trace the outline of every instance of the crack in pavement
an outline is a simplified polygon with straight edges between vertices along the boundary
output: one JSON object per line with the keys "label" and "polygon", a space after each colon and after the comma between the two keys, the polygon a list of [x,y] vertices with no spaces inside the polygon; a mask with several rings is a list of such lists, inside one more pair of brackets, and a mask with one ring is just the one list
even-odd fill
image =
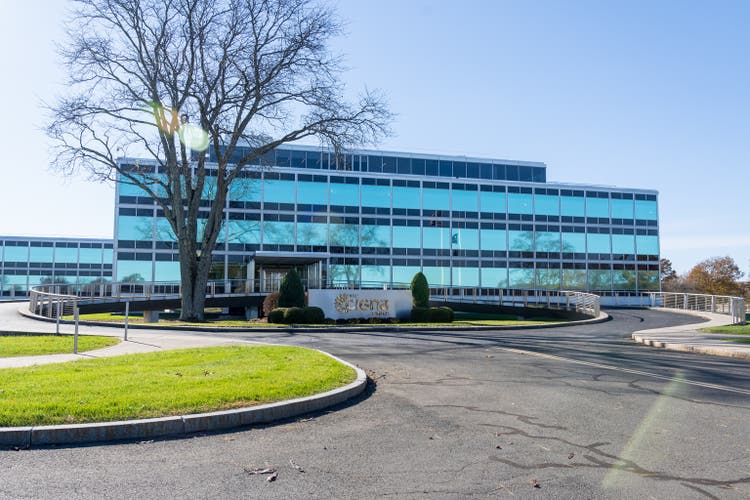
{"label": "crack in pavement", "polygon": [[578,468],[611,469],[619,470],[662,481],[677,481],[694,485],[724,487],[730,487],[737,484],[750,483],[750,476],[746,476],[728,480],[721,480],[699,477],[688,477],[650,470],[639,465],[634,461],[603,451],[598,448],[612,443],[604,442],[598,442],[587,445],[573,442],[560,437],[535,435],[514,427],[492,424],[479,424],[484,426],[507,430],[503,432],[497,432],[498,435],[507,436],[519,436],[534,440],[550,440],[586,450],[592,453],[581,455],[590,463],[578,462],[567,463],[549,462],[544,462],[533,464],[525,464],[495,456],[490,456],[489,459],[517,468],[525,470],[544,469],[563,469]]}
{"label": "crack in pavement", "polygon": [[567,430],[567,427],[555,425],[548,425],[535,422],[532,420],[538,420],[538,417],[536,417],[499,410],[492,410],[482,409],[472,406],[453,404],[434,404],[430,405],[425,405],[425,408],[434,408],[438,407],[459,408],[474,412],[498,414],[501,415],[514,417],[521,422],[530,425],[545,429]]}

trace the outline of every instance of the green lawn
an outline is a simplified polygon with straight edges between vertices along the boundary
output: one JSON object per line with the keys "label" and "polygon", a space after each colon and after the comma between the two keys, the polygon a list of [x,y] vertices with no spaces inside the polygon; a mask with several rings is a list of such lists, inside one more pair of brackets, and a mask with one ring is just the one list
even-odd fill
{"label": "green lawn", "polygon": [[743,325],[732,325],[715,327],[699,329],[699,331],[710,333],[716,333],[736,335],[750,335],[750,324]]}
{"label": "green lawn", "polygon": [[[540,317],[518,320],[517,316],[487,313],[456,313],[455,321],[449,324],[443,323],[413,323],[409,322],[395,323],[385,323],[381,326],[402,326],[406,327],[417,326],[508,326],[535,325],[553,322],[563,322],[567,320],[558,318]],[[242,328],[259,327],[280,328],[290,326],[281,324],[270,324],[264,321],[252,320],[248,321],[230,319],[210,320],[200,323],[186,322],[168,318],[159,318],[159,326],[186,326],[209,327],[238,327]],[[120,323],[124,323],[124,316],[117,313],[93,313],[80,315],[80,320],[90,321]],[[139,316],[130,316],[129,323],[143,324],[143,318]],[[340,326],[378,326],[378,324],[362,323],[360,324],[348,324]],[[320,325],[298,325],[302,326],[322,326]],[[73,319],[70,315],[63,319]]]}
{"label": "green lawn", "polygon": [[734,342],[744,344],[750,344],[750,338],[737,338],[735,339],[726,339],[732,342]]}
{"label": "green lawn", "polygon": [[[73,353],[74,336],[66,335],[34,335],[20,334],[18,335],[0,335],[0,358],[9,357],[40,355],[68,353]],[[106,347],[119,343],[120,339],[114,337],[98,336],[88,336],[80,335],[78,342],[78,348],[79,352],[89,351]]]}
{"label": "green lawn", "polygon": [[0,426],[43,425],[122,420],[204,412],[249,406],[311,395],[350,383],[357,376],[354,370],[319,352],[302,348],[278,346],[225,346],[199,349],[188,349],[84,360],[66,363],[0,370]]}

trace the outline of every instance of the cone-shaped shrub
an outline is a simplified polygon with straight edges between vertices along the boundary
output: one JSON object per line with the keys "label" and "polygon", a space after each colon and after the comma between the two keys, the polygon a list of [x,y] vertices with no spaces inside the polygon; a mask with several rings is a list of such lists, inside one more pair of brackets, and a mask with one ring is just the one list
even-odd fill
{"label": "cone-shaped shrub", "polygon": [[282,280],[279,291],[278,306],[281,307],[304,307],[305,303],[305,298],[304,289],[299,274],[293,269],[286,274]]}
{"label": "cone-shaped shrub", "polygon": [[425,276],[422,272],[417,272],[413,278],[410,287],[413,298],[413,305],[416,307],[429,307],[429,298],[430,294],[428,282]]}

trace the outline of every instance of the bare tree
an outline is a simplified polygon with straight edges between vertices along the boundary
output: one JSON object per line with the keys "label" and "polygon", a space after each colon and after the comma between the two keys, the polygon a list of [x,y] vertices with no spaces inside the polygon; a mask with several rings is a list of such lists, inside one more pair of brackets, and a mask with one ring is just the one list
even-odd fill
{"label": "bare tree", "polygon": [[[201,320],[212,256],[220,234],[229,186],[251,165],[278,146],[312,136],[337,149],[374,142],[387,132],[391,117],[380,95],[366,90],[356,103],[346,104],[339,75],[342,68],[340,58],[331,54],[327,42],[342,31],[332,9],[315,0],[77,0],[68,25],[68,38],[60,50],[69,73],[70,92],[51,107],[53,118],[47,131],[59,147],[53,164],[67,174],[83,169],[96,179],[135,184],[156,200],[178,241],[182,287],[182,319]],[[122,161],[126,157],[147,157],[151,162]],[[215,164],[207,163],[206,152],[209,148]]]}

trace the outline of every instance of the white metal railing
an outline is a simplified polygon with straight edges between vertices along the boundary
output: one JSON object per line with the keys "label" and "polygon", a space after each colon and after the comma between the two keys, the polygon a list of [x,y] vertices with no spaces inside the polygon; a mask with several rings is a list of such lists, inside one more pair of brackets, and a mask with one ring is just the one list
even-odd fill
{"label": "white metal railing", "polygon": [[574,311],[593,317],[598,317],[600,313],[600,297],[594,294],[576,291],[536,290],[496,289],[465,287],[448,287],[444,288],[431,288],[431,300],[434,301],[485,304],[495,304],[499,306],[522,307],[541,307],[552,309]]}
{"label": "white metal railing", "polygon": [[649,293],[651,307],[659,307],[717,313],[731,316],[732,324],[745,324],[746,307],[744,299],[739,297],[715,295],[682,293],[658,292]]}

